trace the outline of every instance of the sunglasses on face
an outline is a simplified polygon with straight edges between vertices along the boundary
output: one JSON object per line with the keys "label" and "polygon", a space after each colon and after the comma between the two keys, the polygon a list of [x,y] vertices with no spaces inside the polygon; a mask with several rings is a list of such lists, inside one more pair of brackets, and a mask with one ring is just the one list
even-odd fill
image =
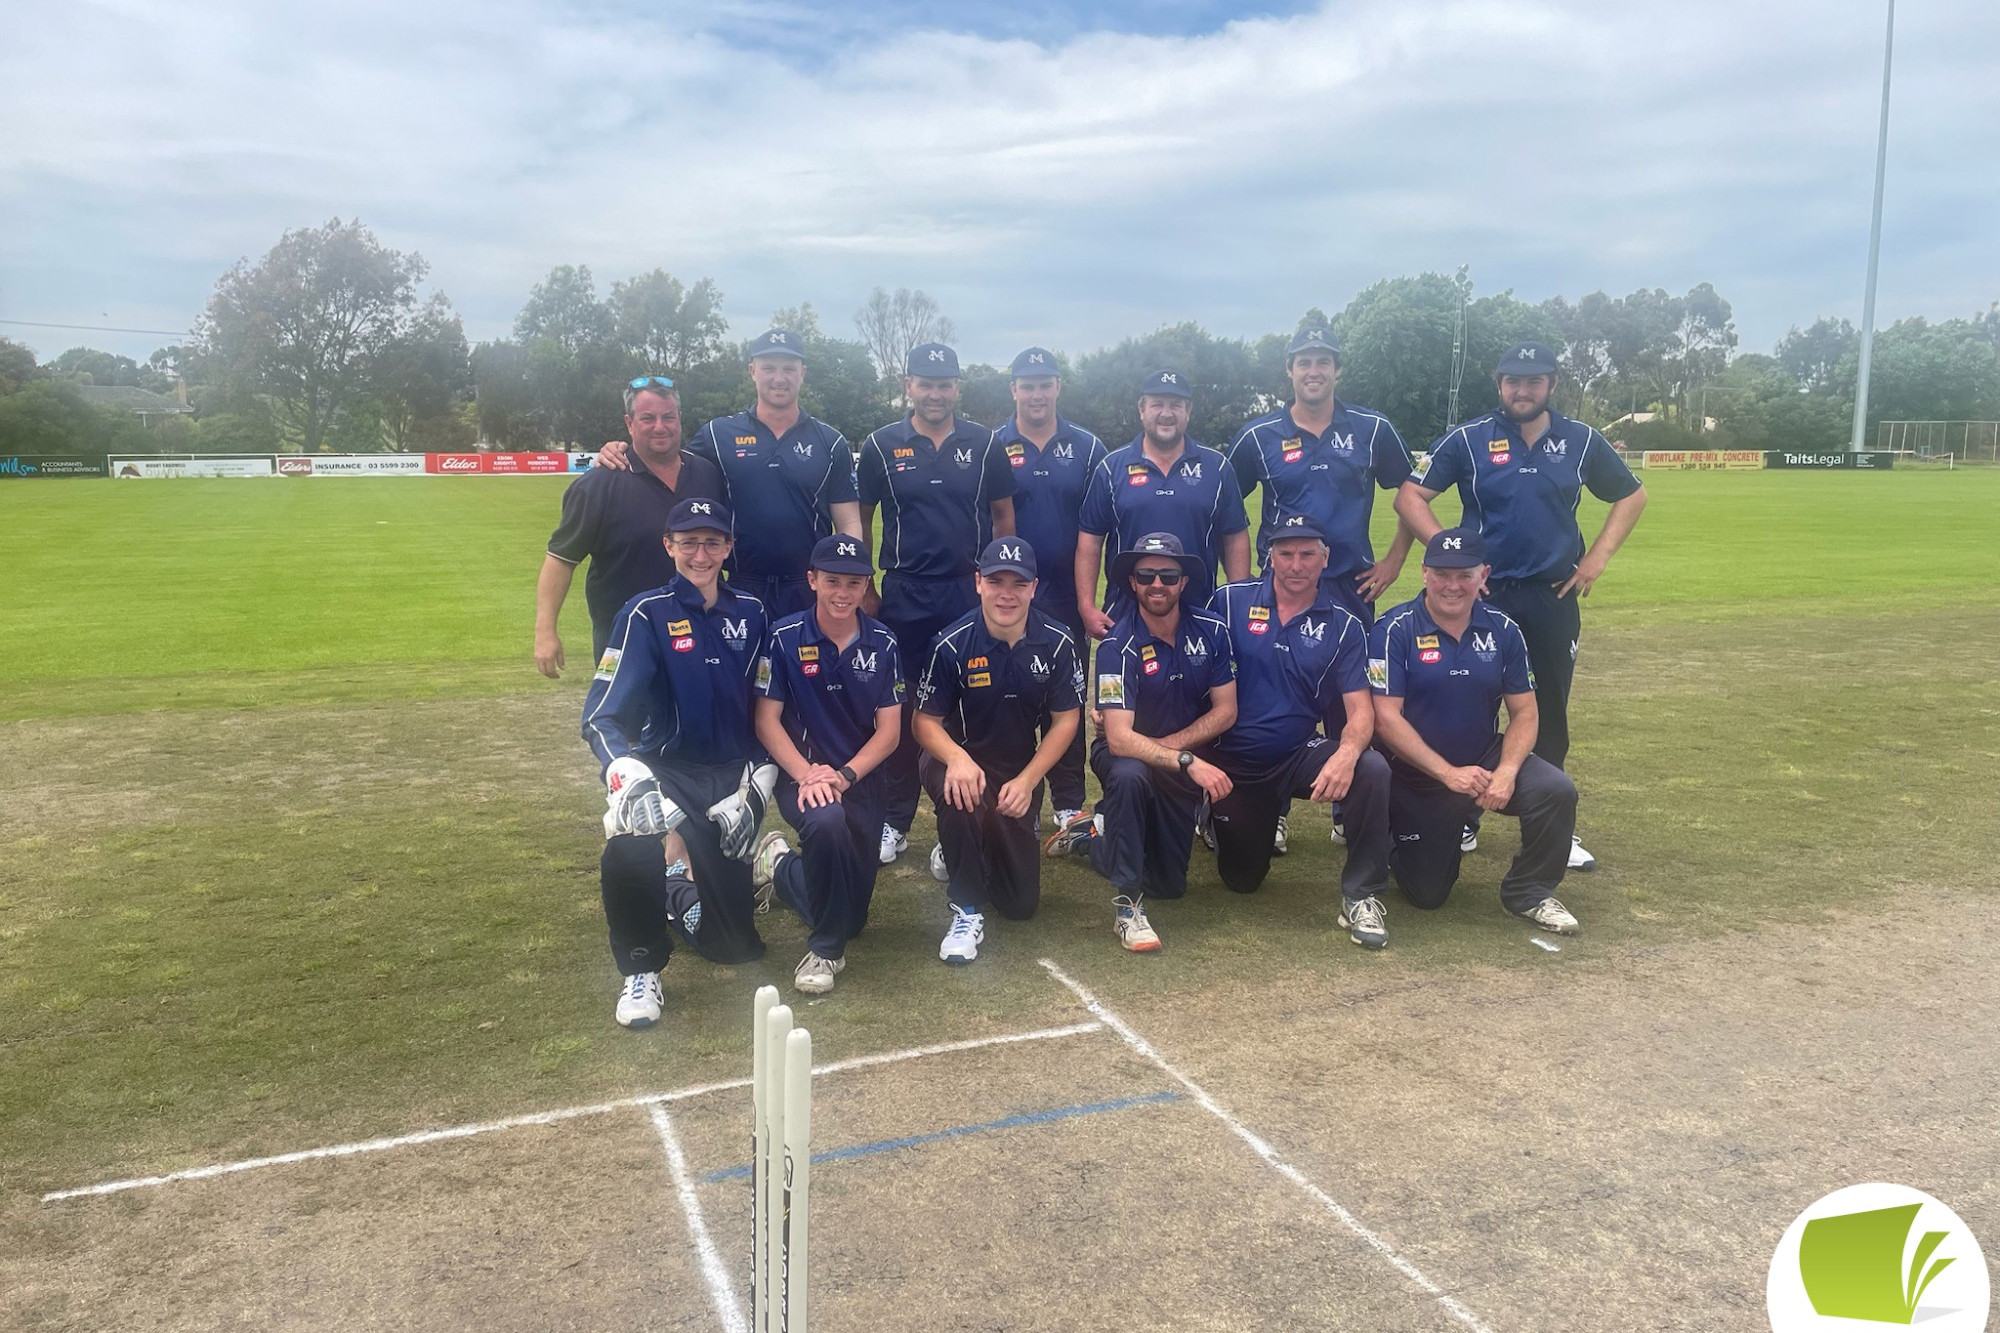
{"label": "sunglasses on face", "polygon": [[1135,570],[1131,576],[1136,583],[1144,587],[1156,583],[1168,587],[1177,586],[1184,581],[1185,575],[1183,571],[1175,570]]}
{"label": "sunglasses on face", "polygon": [[632,379],[627,387],[634,390],[641,390],[653,387],[657,387],[671,390],[675,388],[674,381],[670,378],[657,375],[645,375]]}

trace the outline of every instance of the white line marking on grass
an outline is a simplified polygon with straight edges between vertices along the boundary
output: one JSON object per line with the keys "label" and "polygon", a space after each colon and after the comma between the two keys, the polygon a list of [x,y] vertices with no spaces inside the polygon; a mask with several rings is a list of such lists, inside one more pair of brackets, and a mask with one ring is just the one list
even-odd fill
{"label": "white line marking on grass", "polygon": [[1202,1087],[1168,1061],[1152,1045],[1049,958],[1038,963],[1078,997],[1088,1011],[1119,1036],[1127,1046],[1184,1087],[1196,1103],[1217,1118],[1279,1174],[1305,1192],[1426,1294],[1434,1298],[1454,1319],[1475,1333],[1492,1333],[1491,1329],[1461,1303],[1452,1297],[1298,1169],[1285,1161],[1268,1142],[1233,1116]]}
{"label": "white line marking on grass", "polygon": [[[153,1176],[113,1181],[45,1193],[40,1201],[48,1203],[206,1179],[277,1166],[360,1155],[465,1138],[524,1127],[540,1126],[750,1087],[750,1079],[735,1079],[658,1093],[400,1135],[181,1170]],[[1066,1038],[1102,1030],[1103,1023],[1090,1022],[1061,1027],[1000,1035],[849,1058],[814,1067],[816,1076],[995,1046]]]}
{"label": "white line marking on grass", "polygon": [[746,1320],[722,1260],[708,1231],[696,1189],[687,1169],[685,1158],[669,1115],[660,1105],[650,1106],[650,1116],[662,1142],[668,1166],[699,1257],[701,1269],[713,1303],[726,1333],[748,1333]]}

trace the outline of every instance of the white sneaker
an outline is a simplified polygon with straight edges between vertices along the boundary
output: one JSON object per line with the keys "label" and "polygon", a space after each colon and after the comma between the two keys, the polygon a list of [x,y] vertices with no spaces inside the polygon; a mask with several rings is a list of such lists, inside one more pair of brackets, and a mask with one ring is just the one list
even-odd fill
{"label": "white sneaker", "polygon": [[1122,895],[1113,899],[1115,914],[1115,928],[1120,944],[1130,952],[1157,952],[1162,946],[1161,939],[1150,925],[1143,908],[1143,898],[1135,899]]}
{"label": "white sneaker", "polygon": [[939,948],[939,956],[945,963],[957,965],[967,964],[976,959],[979,945],[983,942],[984,914],[964,911],[954,906],[954,919]]}
{"label": "white sneaker", "polygon": [[934,845],[929,861],[929,869],[933,879],[942,884],[948,884],[950,877],[941,844]]}
{"label": "white sneaker", "polygon": [[1335,818],[1332,823],[1331,834],[1331,840],[1334,845],[1345,846],[1347,841],[1343,824],[1339,818]]}
{"label": "white sneaker", "polygon": [[1072,821],[1083,812],[1079,808],[1058,809],[1054,813],[1054,822],[1058,829]]}
{"label": "white sneaker", "polygon": [[834,976],[845,968],[845,959],[827,959],[809,951],[802,959],[795,970],[794,983],[798,991],[817,994],[829,993],[835,986]]}
{"label": "white sneaker", "polygon": [[768,913],[775,895],[775,871],[782,857],[792,854],[792,850],[782,834],[776,831],[765,833],[754,849],[751,862],[752,880],[757,913]]}
{"label": "white sneaker", "polygon": [[1336,925],[1349,931],[1351,941],[1365,948],[1383,948],[1387,942],[1384,907],[1377,897],[1371,896],[1360,900],[1344,902]]}
{"label": "white sneaker", "polygon": [[1090,841],[1101,834],[1102,816],[1072,811],[1043,845],[1044,855],[1055,856],[1087,855]]}
{"label": "white sneaker", "polygon": [[884,865],[892,864],[908,847],[908,840],[906,835],[885,824],[882,831],[879,854],[879,862]]}
{"label": "white sneaker", "polygon": [[1466,825],[1462,831],[1460,849],[1462,853],[1469,853],[1477,850],[1478,846],[1477,830],[1474,826]]}
{"label": "white sneaker", "polygon": [[1277,822],[1274,838],[1273,851],[1273,856],[1283,856],[1287,854],[1288,848],[1288,816],[1280,815]]}
{"label": "white sneaker", "polygon": [[1594,856],[1583,847],[1578,838],[1573,835],[1568,855],[1567,868],[1572,871],[1587,872],[1594,871],[1597,864]]}
{"label": "white sneaker", "polygon": [[645,972],[625,977],[615,1009],[615,1017],[618,1024],[629,1029],[649,1028],[659,1021],[663,1007],[663,997],[658,972]]}
{"label": "white sneaker", "polygon": [[1525,911],[1513,913],[1543,929],[1563,935],[1577,935],[1580,931],[1580,922],[1552,895]]}

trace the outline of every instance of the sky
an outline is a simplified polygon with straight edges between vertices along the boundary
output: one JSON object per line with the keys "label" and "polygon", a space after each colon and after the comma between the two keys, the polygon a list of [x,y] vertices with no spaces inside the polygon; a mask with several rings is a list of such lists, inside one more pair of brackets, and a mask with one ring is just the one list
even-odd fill
{"label": "sky", "polygon": [[[834,4],[813,0],[543,0],[367,0],[290,7],[230,0],[64,0],[13,24],[0,67],[0,322],[45,358],[81,343],[140,358],[193,325],[223,271],[266,252],[286,229],[357,216],[388,246],[422,254],[475,341],[507,336],[530,287],[557,264],[588,264],[599,286],[655,268],[718,282],[736,338],[760,332],[773,310],[811,301],[828,332],[845,335],[873,286],[922,288],[952,317],[967,361],[1003,362],[1031,342],[1078,353],[1185,319],[1234,337],[1289,329],[1309,305],[1334,311],[1379,278],[1469,266],[1476,290],[1539,299],[1711,282],[1733,303],[1743,350],[1768,351],[1791,325],[1861,313],[1885,17],[1878,3],[1568,0],[1284,0],[1135,0]],[[2000,298],[2000,12],[1992,0],[1904,0],[1899,9],[1878,321],[1970,315]],[[94,324],[159,333],[49,329],[30,324]]]}

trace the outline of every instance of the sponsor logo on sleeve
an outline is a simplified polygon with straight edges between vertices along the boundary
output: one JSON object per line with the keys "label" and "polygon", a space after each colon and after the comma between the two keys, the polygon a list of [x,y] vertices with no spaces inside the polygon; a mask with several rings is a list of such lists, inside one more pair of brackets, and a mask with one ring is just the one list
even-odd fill
{"label": "sponsor logo on sleeve", "polygon": [[607,648],[598,663],[595,675],[595,679],[608,681],[613,678],[622,655],[622,649]]}
{"label": "sponsor logo on sleeve", "polygon": [[1099,707],[1110,706],[1122,706],[1124,702],[1124,680],[1121,674],[1107,674],[1098,675],[1097,699]]}
{"label": "sponsor logo on sleeve", "polygon": [[1413,477],[1419,481],[1423,480],[1427,475],[1433,460],[1432,454],[1428,452],[1420,452],[1413,455],[1412,470]]}
{"label": "sponsor logo on sleeve", "polygon": [[760,656],[757,661],[755,679],[755,688],[761,693],[769,693],[772,676],[772,666],[771,659],[767,656]]}
{"label": "sponsor logo on sleeve", "polygon": [[1388,683],[1387,660],[1379,658],[1370,658],[1367,662],[1366,672],[1369,685],[1378,692],[1386,692]]}

